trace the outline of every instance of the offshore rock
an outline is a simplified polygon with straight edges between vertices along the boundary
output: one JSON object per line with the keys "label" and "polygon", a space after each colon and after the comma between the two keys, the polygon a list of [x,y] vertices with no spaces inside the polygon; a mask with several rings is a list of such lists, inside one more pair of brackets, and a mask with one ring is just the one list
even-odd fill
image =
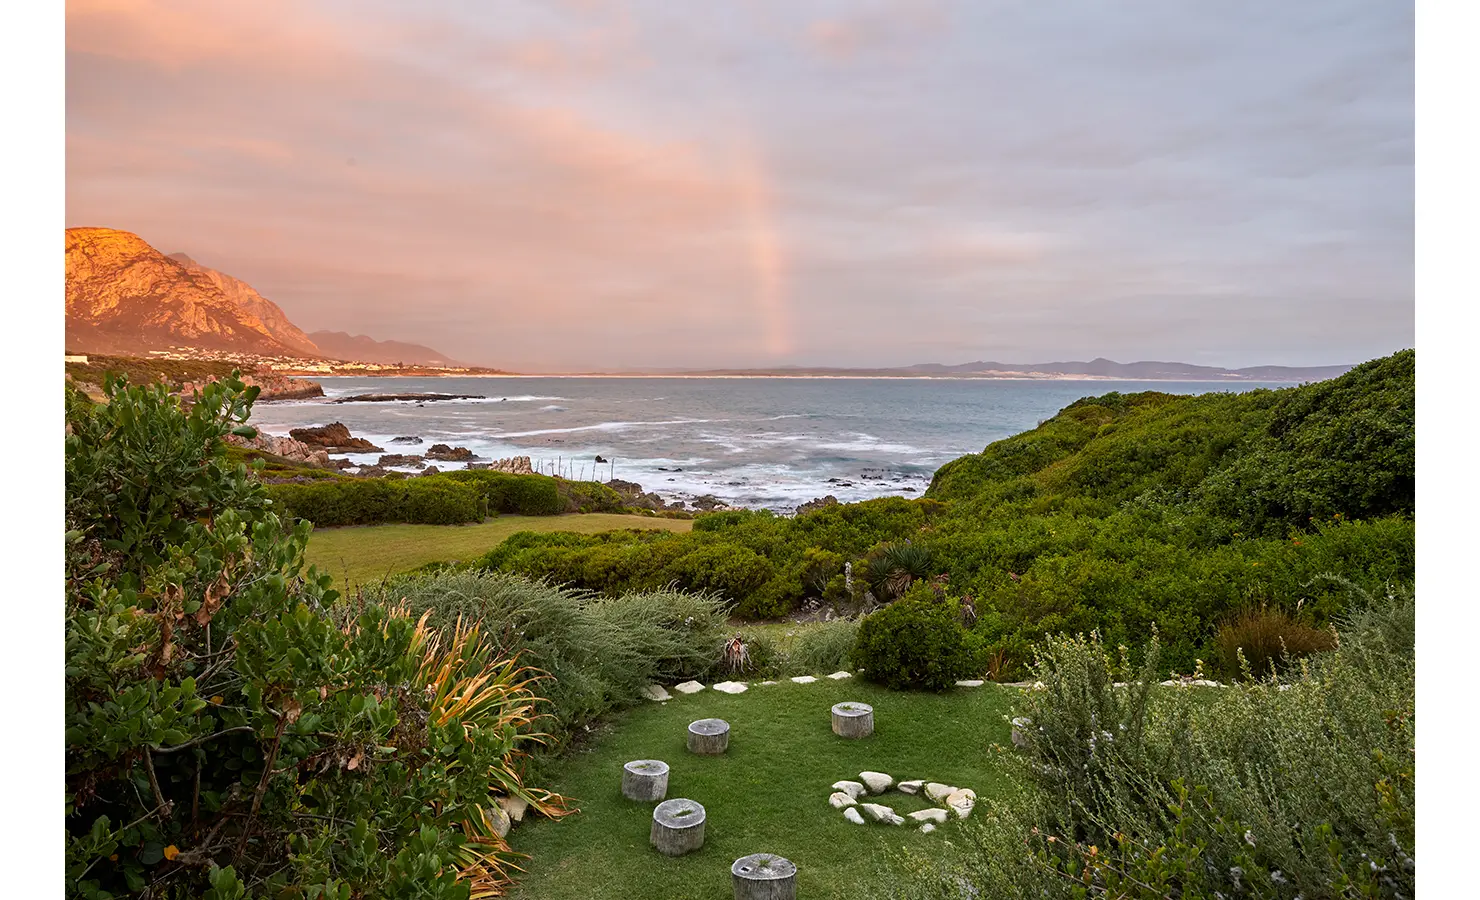
{"label": "offshore rock", "polygon": [[353,437],[343,423],[336,422],[323,426],[295,429],[290,431],[290,437],[309,445],[323,448],[332,453],[359,452],[383,452],[383,448],[377,447],[365,439]]}

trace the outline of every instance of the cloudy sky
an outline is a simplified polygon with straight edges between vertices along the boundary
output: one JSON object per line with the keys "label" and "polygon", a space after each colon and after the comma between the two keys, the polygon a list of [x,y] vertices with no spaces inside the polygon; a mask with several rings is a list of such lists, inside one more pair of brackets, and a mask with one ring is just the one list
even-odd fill
{"label": "cloudy sky", "polygon": [[1158,359],[1229,365],[1351,363],[1413,345],[1413,15],[1411,5],[1383,0],[1124,0],[913,0],[673,2],[669,0],[421,0],[69,0],[67,7],[67,223],[133,230],[163,252],[181,251],[252,284],[306,330],[335,329],[424,343],[465,361],[529,370],[777,364],[884,365],[977,360]]}

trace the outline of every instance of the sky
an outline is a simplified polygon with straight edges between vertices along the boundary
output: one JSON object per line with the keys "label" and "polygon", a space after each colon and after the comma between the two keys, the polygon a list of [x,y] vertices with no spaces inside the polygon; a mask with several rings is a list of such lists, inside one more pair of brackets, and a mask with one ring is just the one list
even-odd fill
{"label": "sky", "polygon": [[426,344],[462,361],[523,371],[802,365],[885,366],[928,362],[1158,359],[1227,366],[1350,364],[1414,345],[1414,26],[1412,5],[1381,0],[1240,0],[1236,2],[1053,0],[740,0],[682,4],[664,0],[421,0],[69,0],[66,6],[66,224],[119,228],[248,282],[306,330],[330,329]]}

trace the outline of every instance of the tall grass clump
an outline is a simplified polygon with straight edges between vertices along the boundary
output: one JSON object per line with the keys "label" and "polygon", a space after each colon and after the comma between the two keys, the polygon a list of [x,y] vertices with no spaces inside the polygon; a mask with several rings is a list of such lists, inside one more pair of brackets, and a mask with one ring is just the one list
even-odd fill
{"label": "tall grass clump", "polygon": [[1230,678],[1239,678],[1245,663],[1255,676],[1267,675],[1275,671],[1284,671],[1297,664],[1299,659],[1315,653],[1335,649],[1336,635],[1330,628],[1319,628],[1300,621],[1281,609],[1262,607],[1244,611],[1219,628],[1214,639],[1221,675]]}
{"label": "tall grass clump", "polygon": [[787,650],[782,674],[789,675],[823,674],[849,668],[851,652],[857,641],[858,621],[850,619],[836,619],[801,630],[793,639]]}
{"label": "tall grass clump", "polygon": [[638,592],[610,598],[499,572],[451,570],[398,578],[381,585],[365,594],[371,601],[403,603],[418,614],[428,612],[431,624],[446,627],[461,621],[476,623],[502,656],[518,656],[519,661],[549,675],[539,689],[546,701],[540,710],[555,717],[557,738],[561,738],[600,715],[640,699],[642,687],[651,682],[683,680],[707,673],[717,663],[726,625],[721,603],[713,596],[669,590]]}
{"label": "tall grass clump", "polygon": [[890,883],[891,897],[1076,897],[1414,897],[1415,876],[1413,596],[1397,590],[1344,620],[1338,648],[1306,658],[1288,681],[1276,676],[1223,688],[1154,685],[1158,651],[1154,642],[1135,668],[1120,654],[1113,656],[1097,637],[1061,637],[1044,642],[1034,671],[1044,688],[1025,692],[1015,722],[1025,742],[1019,762],[1026,787],[1023,796],[984,806],[963,834],[960,859],[948,866],[906,856],[909,884]]}

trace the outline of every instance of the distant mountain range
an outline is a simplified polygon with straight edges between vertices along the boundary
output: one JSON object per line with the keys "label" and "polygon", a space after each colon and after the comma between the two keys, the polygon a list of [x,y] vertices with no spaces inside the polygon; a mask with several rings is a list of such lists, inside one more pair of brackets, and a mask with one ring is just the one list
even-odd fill
{"label": "distant mountain range", "polygon": [[83,227],[66,229],[66,345],[69,350],[126,356],[173,348],[253,354],[257,356],[311,358],[414,365],[458,365],[443,354],[420,345],[323,330],[308,336],[290,320],[281,308],[241,280],[201,265],[183,252],[165,256],[134,233],[106,228]]}
{"label": "distant mountain range", "polygon": [[1261,366],[1231,369],[1174,362],[1147,361],[1124,363],[1098,358],[1088,362],[1060,362],[1021,364],[981,361],[952,365],[929,363],[900,367],[870,368],[786,366],[766,369],[664,370],[664,374],[705,376],[909,377],[1041,378],[1046,379],[1098,378],[1130,380],[1311,382],[1337,377],[1350,369],[1351,365],[1305,367]]}
{"label": "distant mountain range", "polygon": [[316,331],[308,335],[322,351],[321,355],[331,358],[374,363],[437,366],[456,366],[461,364],[441,354],[436,350],[417,344],[390,340],[378,341],[363,335],[351,335],[345,332],[333,331]]}

